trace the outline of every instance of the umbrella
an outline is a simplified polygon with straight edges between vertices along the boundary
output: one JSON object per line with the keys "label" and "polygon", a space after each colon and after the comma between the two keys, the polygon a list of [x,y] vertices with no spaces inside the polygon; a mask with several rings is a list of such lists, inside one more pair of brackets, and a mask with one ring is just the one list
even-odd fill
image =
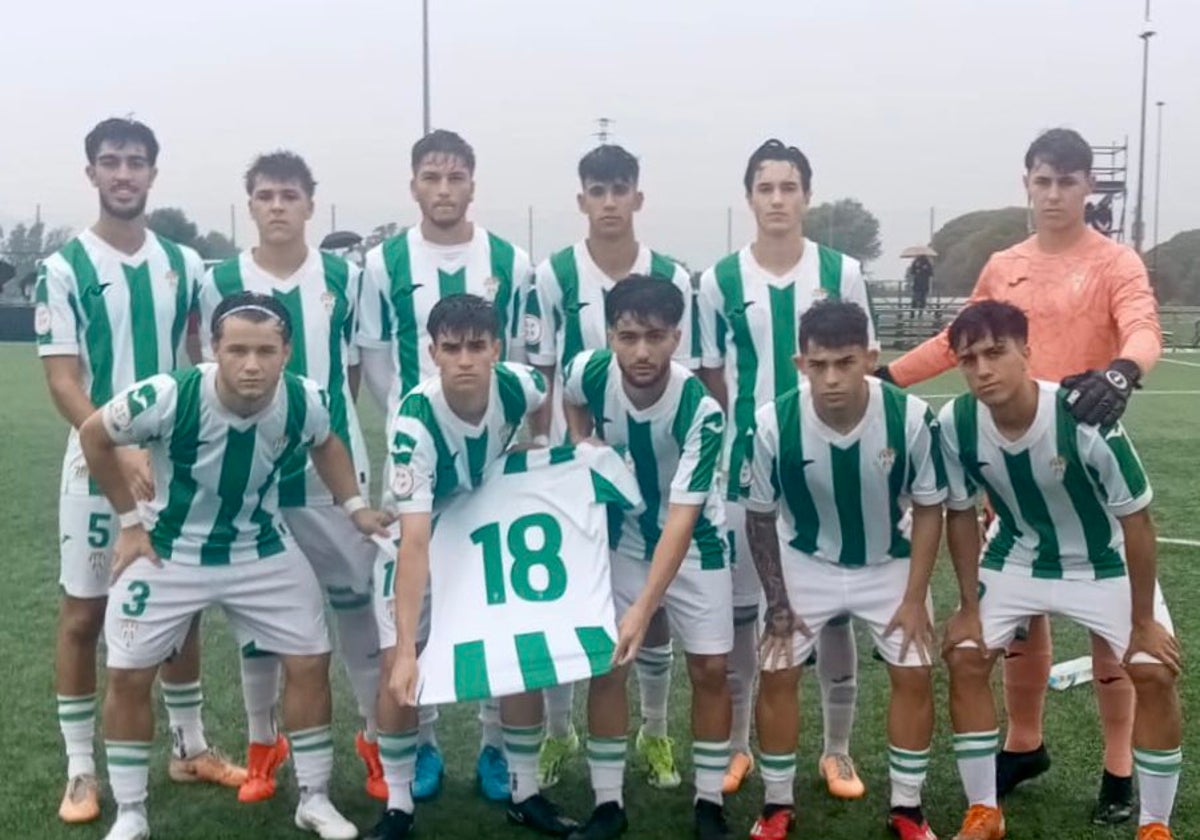
{"label": "umbrella", "polygon": [[336,231],[327,235],[320,244],[320,249],[325,250],[336,250],[354,247],[361,243],[362,237],[356,233],[349,231]]}
{"label": "umbrella", "polygon": [[938,257],[937,252],[930,247],[925,245],[909,246],[901,252],[900,257],[904,259],[909,259],[923,256],[926,257]]}
{"label": "umbrella", "polygon": [[15,276],[16,272],[15,266],[5,260],[0,259],[0,285],[2,285]]}

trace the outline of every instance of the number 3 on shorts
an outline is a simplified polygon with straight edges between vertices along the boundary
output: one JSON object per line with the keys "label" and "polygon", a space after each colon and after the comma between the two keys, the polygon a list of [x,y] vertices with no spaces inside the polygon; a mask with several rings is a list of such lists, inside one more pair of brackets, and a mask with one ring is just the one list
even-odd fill
{"label": "number 3 on shorts", "polygon": [[129,597],[122,605],[122,612],[126,617],[133,618],[140,617],[145,611],[150,593],[150,585],[143,581],[137,580],[129,582],[127,589]]}

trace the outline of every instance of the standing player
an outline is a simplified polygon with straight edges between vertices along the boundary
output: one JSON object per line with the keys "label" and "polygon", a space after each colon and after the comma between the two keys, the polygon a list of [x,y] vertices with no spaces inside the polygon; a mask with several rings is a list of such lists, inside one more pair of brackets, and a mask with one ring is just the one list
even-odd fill
{"label": "standing player", "polygon": [[[383,242],[367,254],[362,281],[359,340],[362,350],[362,369],[368,388],[392,417],[403,395],[421,382],[437,374],[437,368],[422,349],[430,344],[427,322],[434,304],[451,294],[472,293],[492,302],[502,322],[500,328],[501,358],[512,358],[512,345],[518,337],[520,300],[527,292],[532,273],[528,256],[520,249],[468,220],[467,212],[474,195],[475,156],[472,147],[453,131],[435,130],[413,145],[411,194],[421,210],[421,223]],[[508,771],[503,760],[503,742],[496,702],[481,703],[482,740],[477,769],[484,796],[497,802],[508,799]],[[436,706],[422,709],[415,794],[419,801],[438,795],[445,767],[435,735]],[[384,474],[384,492],[391,486],[390,464]]]}
{"label": "standing player", "polygon": [[[932,622],[929,582],[939,545],[946,483],[936,423],[926,403],[868,375],[877,366],[878,352],[870,347],[870,320],[857,304],[834,301],[816,304],[800,317],[798,366],[805,375],[804,383],[756,411],[751,486],[747,502],[746,526],[751,552],[763,586],[766,606],[757,716],[766,806],[749,834],[756,840],[782,840],[794,823],[795,754],[799,716],[797,690],[801,669],[825,623],[845,613],[866,623],[888,668],[891,686],[887,733],[891,803],[887,826],[902,840],[935,840],[921,810],[921,793],[927,770],[934,721],[931,673]],[[905,509],[911,509],[911,533],[905,533]]]}
{"label": "standing player", "polygon": [[[753,766],[748,747],[754,678],[758,668],[755,633],[760,591],[745,538],[743,499],[749,488],[755,408],[798,386],[798,374],[792,360],[797,351],[795,322],[814,302],[826,299],[850,300],[870,312],[866,288],[858,261],[804,237],[803,225],[811,194],[812,168],[803,152],[773,139],[762,144],[749,158],[744,177],[747,201],[756,218],[756,241],[723,259],[701,276],[697,304],[703,353],[701,378],[726,409],[730,420],[726,444],[728,492],[727,521],[734,538],[734,646],[730,656],[730,683],[733,699],[732,758],[724,791],[735,792]],[[857,798],[865,792],[848,752],[857,692],[857,658],[851,626],[838,617],[819,635],[817,664],[824,715],[824,747],[819,769],[834,797]],[[871,345],[875,345],[873,326],[868,322]]]}
{"label": "standing player", "polygon": [[[558,443],[566,433],[560,389],[553,387],[569,363],[580,351],[606,348],[605,298],[619,283],[633,273],[671,282],[682,293],[685,307],[680,323],[682,334],[675,360],[691,369],[699,366],[698,332],[693,329],[693,298],[689,274],[674,261],[638,242],[632,218],[642,207],[644,196],[638,188],[639,162],[620,145],[606,144],[593,149],[580,160],[578,167],[581,189],[576,202],[589,221],[587,238],[552,255],[538,266],[533,294],[528,295],[525,323],[525,347],[530,363],[536,365],[550,384],[552,397],[541,412],[536,430]],[[643,723],[634,744],[649,768],[648,781],[654,787],[676,787],[680,782],[666,728],[672,661],[671,640],[663,612],[656,615],[636,660]],[[556,783],[565,760],[579,749],[579,740],[571,722],[574,688],[568,684],[546,691],[548,734],[539,754],[539,780],[545,788]]]}
{"label": "standing player", "polygon": [[[197,253],[147,231],[144,205],[157,173],[158,142],[149,127],[130,119],[112,118],[99,123],[85,138],[88,178],[97,191],[101,210],[98,221],[41,264],[36,290],[35,328],[50,394],[58,411],[71,425],[63,467],[60,503],[61,603],[56,648],[56,683],[59,723],[68,756],[68,782],[58,815],[73,824],[97,819],[100,812],[93,749],[95,725],[96,647],[103,625],[116,523],[112,507],[90,476],[79,445],[77,430],[94,410],[136,380],[174,370],[183,359],[185,326],[203,268]],[[194,633],[180,656],[163,667],[163,687],[174,744],[168,773],[176,782],[207,781],[237,787],[246,774],[207,746],[201,721],[198,638]],[[140,501],[148,500],[156,490],[146,454],[135,447],[121,447],[116,454],[126,484]]]}
{"label": "standing player", "polygon": [[[1029,371],[1029,324],[1023,312],[1011,303],[985,301],[968,306],[950,325],[948,339],[970,391],[944,406],[940,416],[950,489],[947,520],[948,545],[959,582],[960,608],[946,624],[944,649],[951,673],[951,715],[958,766],[970,808],[956,840],[996,840],[1005,836],[1004,819],[998,807],[995,765],[998,731],[989,678],[997,654],[1013,641],[1019,626],[1031,616],[1054,613],[1072,619],[1103,639],[1128,673],[1137,693],[1133,740],[1141,803],[1139,840],[1170,840],[1169,821],[1182,765],[1180,709],[1176,686],[1181,659],[1170,618],[1156,581],[1156,535],[1149,508],[1153,491],[1121,423],[1097,427],[1077,422],[1058,383],[1033,379]],[[981,553],[976,504],[984,492],[997,516]]]}
{"label": "standing player", "polygon": [[[373,840],[397,840],[412,834],[415,791],[412,786],[418,763],[417,653],[428,632],[427,586],[430,562],[451,563],[457,559],[428,555],[434,510],[456,493],[469,492],[479,485],[486,467],[503,454],[528,416],[540,408],[546,397],[545,384],[538,371],[517,363],[499,362],[502,350],[501,325],[495,306],[476,295],[452,295],[435,304],[428,318],[429,352],[439,373],[405,395],[389,427],[392,468],[390,492],[400,520],[400,544],[396,558],[387,558],[376,576],[376,610],[388,687],[379,697],[380,749],[388,790],[387,809],[370,836]],[[540,691],[500,699],[504,758],[511,771],[509,821],[555,836],[565,836],[577,826],[540,794],[536,779],[537,745],[541,742],[543,715]]]}
{"label": "standing player", "polygon": [[[292,347],[289,313],[275,298],[247,292],[223,300],[213,313],[212,330],[215,363],[141,380],[117,395],[84,423],[79,436],[89,467],[117,513],[120,532],[114,550],[112,588],[105,619],[109,679],[105,704],[105,737],[110,780],[120,810],[106,840],[143,840],[150,836],[145,806],[153,725],[150,695],[156,667],[179,649],[193,616],[211,605],[222,605],[240,643],[280,653],[287,676],[283,718],[290,731],[300,798],[293,822],[323,838],[355,838],[358,832],[330,803],[327,790],[333,763],[328,643],[320,587],[278,514],[278,479],[294,454],[308,450],[322,480],[364,534],[384,533],[388,518],[368,508],[359,493],[353,466],[331,423],[327,396],[314,382],[283,372]],[[119,469],[118,446],[146,445],[155,478],[155,494],[143,518]]]}
{"label": "standing player", "polygon": [[[362,491],[367,487],[369,464],[354,405],[358,377],[355,310],[358,301],[359,270],[344,259],[307,246],[306,223],[312,217],[315,182],[306,161],[291,152],[276,152],[259,156],[244,175],[250,213],[259,232],[258,246],[212,268],[201,285],[199,299],[202,344],[210,361],[212,352],[207,324],[221,299],[249,290],[276,298],[288,312],[293,326],[292,352],[287,365],[288,372],[313,379],[328,394],[333,430],[351,454]],[[378,638],[371,603],[371,578],[376,548],[358,537],[352,520],[338,508],[304,453],[298,453],[280,477],[279,501],[284,519],[322,584],[337,620],[341,650],[365,727],[356,737],[355,748],[367,767],[367,793],[378,799],[387,799],[375,736],[375,709],[378,681]],[[245,651],[242,664],[243,690],[250,730],[247,781],[238,793],[240,801],[251,802],[269,798],[275,791],[274,771],[287,755],[287,743],[275,730],[274,709],[279,690],[279,663],[268,651]]]}
{"label": "standing player", "polygon": [[[1162,353],[1156,305],[1142,260],[1134,251],[1099,234],[1085,223],[1085,204],[1094,187],[1091,149],[1079,133],[1057,128],[1040,135],[1025,153],[1025,182],[1036,233],[1022,243],[993,255],[985,266],[970,299],[1010,301],[1024,310],[1030,321],[1030,366],[1035,377],[1062,382],[1071,391],[1068,401],[1076,421],[1107,425],[1119,419],[1131,394]],[[1005,655],[1005,680],[1008,723],[1005,748],[998,760],[998,782],[1001,797],[1022,781],[1048,770],[1051,761],[1043,743],[1042,714],[1052,658],[1048,619],[1037,615],[1030,623],[1027,641],[1016,641]],[[1132,815],[1133,799],[1131,746],[1134,692],[1128,676],[1100,635],[1092,635],[1094,684],[1105,733],[1104,771],[1093,821],[1101,824],[1125,821]],[[927,380],[955,366],[946,331],[887,366],[885,376],[905,387]]]}
{"label": "standing player", "polygon": [[593,435],[628,452],[646,509],[622,515],[619,531],[610,535],[613,593],[619,628],[614,670],[591,681],[588,702],[588,759],[597,806],[587,824],[572,836],[581,840],[606,840],[619,836],[627,826],[622,794],[628,720],[625,683],[629,661],[634,659],[654,614],[664,603],[672,628],[684,645],[692,689],[693,762],[695,769],[695,836],[707,840],[730,837],[723,813],[722,783],[729,758],[730,701],[726,679],[726,655],[732,645],[732,585],[722,532],[723,506],[715,479],[722,449],[724,420],[722,410],[697,378],[671,359],[678,351],[685,298],[678,288],[646,275],[632,275],[616,285],[604,301],[610,349],[580,351],[567,367],[563,399],[572,438],[579,441]]}

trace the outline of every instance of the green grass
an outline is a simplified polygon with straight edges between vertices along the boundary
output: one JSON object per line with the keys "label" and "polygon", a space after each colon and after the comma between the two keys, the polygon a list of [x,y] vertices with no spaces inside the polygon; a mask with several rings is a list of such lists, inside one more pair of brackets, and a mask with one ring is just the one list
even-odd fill
{"label": "green grass", "polygon": [[[0,836],[85,839],[101,838],[114,813],[109,801],[98,824],[66,829],[55,816],[65,774],[55,712],[52,663],[57,594],[56,517],[59,468],[66,429],[49,402],[32,345],[0,345],[0,421],[5,444],[0,451],[0,511],[4,527],[3,575],[7,581],[0,619],[4,672],[0,695],[3,717],[0,759],[8,769],[0,799]],[[1049,696],[1046,729],[1055,764],[1050,774],[1011,797],[1007,811],[1012,838],[1053,837],[1065,839],[1132,837],[1134,828],[1097,829],[1086,823],[1099,772],[1102,750],[1091,689],[1079,688]],[[1147,391],[1192,391],[1192,394],[1139,394],[1127,414],[1128,424],[1156,487],[1155,513],[1163,536],[1200,540],[1200,496],[1196,492],[1200,368],[1163,362],[1148,380]],[[869,642],[863,634],[858,720],[853,751],[869,790],[866,800],[854,803],[835,802],[822,793],[815,772],[820,725],[815,683],[806,675],[802,692],[803,726],[797,797],[801,837],[882,838],[887,796],[885,749],[886,673],[868,654]],[[258,806],[238,806],[233,791],[172,785],[165,773],[168,745],[158,704],[159,729],[152,762],[150,804],[154,836],[171,838],[302,837],[290,824],[295,795],[289,769],[275,800]],[[419,836],[429,838],[527,837],[505,825],[502,809],[484,803],[473,790],[473,768],[478,736],[473,707],[444,708],[440,730],[449,769],[441,800],[418,809]],[[245,738],[234,644],[220,613],[206,616],[204,658],[205,718],[210,740],[236,756],[244,752]],[[345,814],[366,829],[379,811],[361,789],[362,770],[353,752],[354,704],[340,665],[335,667],[336,769],[332,795]],[[649,790],[631,767],[626,788],[632,838],[690,837],[691,793],[688,785],[672,793]],[[964,805],[949,743],[945,672],[937,671],[938,725],[926,795],[927,810],[935,830],[948,837],[955,830]],[[1200,595],[1199,547],[1161,546],[1161,579],[1185,648],[1200,635],[1200,614],[1189,608]],[[574,815],[585,816],[592,804],[583,758],[574,763],[552,795]],[[1200,802],[1200,776],[1186,769],[1176,808],[1176,837],[1200,837],[1200,814],[1188,804]],[[688,688],[678,666],[671,723],[681,769],[688,779]],[[744,837],[761,801],[761,786],[755,778],[728,805],[735,836]],[[1059,621],[1056,627],[1056,660],[1087,653],[1087,641],[1079,629]],[[934,584],[938,615],[943,618],[954,605],[953,581],[946,564],[941,564]],[[1200,708],[1200,678],[1188,671],[1181,682],[1185,709]],[[950,374],[921,388],[923,394],[948,394],[960,390],[956,374]],[[378,457],[381,423],[378,413],[367,406],[365,422]],[[1185,755],[1200,756],[1200,728],[1185,729]],[[1195,363],[1200,357],[1184,355],[1177,358]]]}

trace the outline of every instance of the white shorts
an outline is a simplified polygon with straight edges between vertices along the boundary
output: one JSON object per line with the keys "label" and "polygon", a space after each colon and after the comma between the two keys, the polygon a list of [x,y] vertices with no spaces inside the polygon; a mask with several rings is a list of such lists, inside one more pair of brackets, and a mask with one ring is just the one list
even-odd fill
{"label": "white shorts", "polygon": [[293,545],[283,552],[260,560],[222,566],[201,566],[164,561],[161,567],[141,558],[124,571],[110,591],[105,620],[108,667],[135,669],[156,666],[180,651],[193,617],[211,605],[223,607],[241,649],[289,655],[327,654],[330,650],[321,590],[311,567]]}
{"label": "white shorts", "polygon": [[[705,569],[683,565],[665,592],[662,604],[666,611],[672,634],[680,640],[686,653],[700,655],[717,655],[729,653],[733,644],[732,580],[729,568]],[[648,577],[650,563],[633,559],[616,552],[610,555],[612,588],[616,618],[618,622],[642,591]]]}
{"label": "white shorts", "polygon": [[[379,648],[385,650],[396,646],[397,628],[395,617],[395,573],[397,557],[395,552],[387,552],[377,548],[376,555],[373,589],[374,593],[374,609],[379,638]],[[418,621],[418,648],[422,647],[428,639],[430,628],[431,597],[428,585],[422,600],[421,614]]]}
{"label": "white shorts", "polygon": [[60,570],[59,585],[67,595],[76,598],[107,598],[112,551],[119,529],[116,514],[105,496],[65,494],[60,496],[59,517]]}
{"label": "white shorts", "polygon": [[[1127,576],[1099,580],[1079,579],[1037,579],[1024,575],[981,568],[979,574],[981,596],[979,602],[984,641],[990,650],[1006,649],[1032,616],[1046,614],[1070,619],[1106,641],[1119,661],[1124,658],[1132,628],[1130,581]],[[1154,619],[1173,634],[1173,624],[1160,588],[1156,583],[1154,599]],[[1156,663],[1154,658],[1139,652],[1130,661],[1139,663]]]}
{"label": "white shorts", "polygon": [[360,533],[346,513],[339,506],[325,506],[281,508],[281,513],[298,546],[311,565],[333,610],[351,610],[369,607],[372,602],[372,573],[378,546]]}
{"label": "white shorts", "polygon": [[732,603],[734,608],[759,607],[762,596],[761,587],[751,553],[745,530],[745,507],[737,502],[725,501],[725,517],[726,535],[730,550],[732,575]]}
{"label": "white shorts", "polygon": [[[852,567],[810,560],[798,560],[784,556],[784,580],[791,607],[813,635],[807,636],[798,632],[793,637],[793,667],[804,663],[812,653],[822,629],[833,620],[844,615],[859,619],[869,628],[876,648],[889,666],[920,667],[925,665],[916,646],[910,645],[906,657],[901,657],[902,635],[898,630],[885,638],[884,632],[901,604],[907,587],[910,564],[908,559],[899,559],[875,565]],[[777,661],[762,670],[782,670],[786,665]],[[932,601],[927,592],[926,609],[932,622]],[[929,652],[931,661],[936,652]]]}

